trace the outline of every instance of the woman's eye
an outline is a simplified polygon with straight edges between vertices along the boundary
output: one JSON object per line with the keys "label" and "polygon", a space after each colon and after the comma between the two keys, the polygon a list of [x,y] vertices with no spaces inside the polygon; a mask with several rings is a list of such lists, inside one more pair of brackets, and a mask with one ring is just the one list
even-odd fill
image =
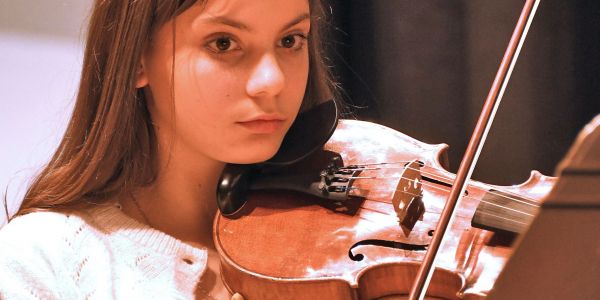
{"label": "woman's eye", "polygon": [[306,36],[305,36],[301,34],[294,34],[286,36],[280,40],[280,46],[286,48],[295,50],[299,50],[302,49],[306,41]]}
{"label": "woman's eye", "polygon": [[217,53],[222,53],[230,51],[239,49],[238,43],[229,37],[224,36],[216,39],[208,43],[207,48]]}

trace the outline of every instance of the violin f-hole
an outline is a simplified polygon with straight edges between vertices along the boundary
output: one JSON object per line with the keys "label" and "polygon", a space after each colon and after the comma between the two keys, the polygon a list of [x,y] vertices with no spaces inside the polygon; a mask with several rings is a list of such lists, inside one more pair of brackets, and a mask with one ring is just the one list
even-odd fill
{"label": "violin f-hole", "polygon": [[366,239],[368,240],[363,240],[356,243],[351,246],[348,252],[349,258],[354,261],[362,261],[366,257],[362,254],[354,254],[352,251],[355,247],[369,245],[376,246],[399,249],[403,250],[416,251],[423,251],[427,249],[428,244],[422,245],[412,244],[400,242],[386,240],[374,239]]}

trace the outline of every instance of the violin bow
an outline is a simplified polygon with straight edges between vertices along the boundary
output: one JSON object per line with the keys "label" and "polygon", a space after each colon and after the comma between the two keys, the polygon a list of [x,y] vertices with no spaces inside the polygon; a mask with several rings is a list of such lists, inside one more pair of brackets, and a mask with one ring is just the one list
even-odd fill
{"label": "violin bow", "polygon": [[500,66],[486,100],[460,165],[451,190],[440,217],[430,244],[418,272],[417,277],[412,286],[409,296],[410,300],[423,299],[434,271],[434,262],[443,238],[452,216],[459,197],[464,191],[473,171],[501,100],[530,26],[538,6],[540,0],[526,0],[525,4],[502,60]]}

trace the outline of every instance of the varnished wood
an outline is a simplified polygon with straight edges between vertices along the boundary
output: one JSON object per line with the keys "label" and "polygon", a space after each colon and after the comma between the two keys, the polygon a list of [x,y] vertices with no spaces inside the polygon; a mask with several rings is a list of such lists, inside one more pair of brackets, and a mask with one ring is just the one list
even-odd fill
{"label": "varnished wood", "polygon": [[[266,299],[372,299],[393,295],[407,295],[425,251],[412,251],[371,246],[358,246],[355,251],[367,257],[358,263],[349,259],[348,250],[356,242],[367,239],[381,239],[417,244],[427,244],[431,241],[430,231],[434,229],[447,196],[448,188],[443,186],[423,185],[423,200],[426,210],[422,221],[418,221],[412,231],[407,235],[401,231],[391,200],[402,170],[398,168],[385,169],[365,171],[360,176],[395,177],[382,180],[357,180],[354,185],[369,192],[357,215],[337,213],[320,205],[318,199],[302,195],[282,192],[264,192],[251,194],[241,216],[236,219],[228,219],[218,215],[214,222],[215,244],[222,258],[222,276],[231,291],[240,292],[247,300]],[[456,216],[443,243],[438,267],[434,274],[428,296],[446,299],[482,299],[491,287],[512,250],[507,246],[488,245],[492,232],[471,227],[470,222],[476,207],[483,196],[488,185],[473,181],[468,189],[470,198],[463,198],[458,204]],[[447,148],[445,144],[435,145],[425,144],[384,126],[361,121],[341,120],[335,133],[324,148],[336,152],[342,156],[345,165],[418,160],[425,163],[421,170],[441,179],[450,180],[455,176],[442,167]],[[507,187],[491,186],[497,189],[519,194],[530,199],[539,199],[545,196],[554,183],[554,179],[535,172],[525,184]]]}

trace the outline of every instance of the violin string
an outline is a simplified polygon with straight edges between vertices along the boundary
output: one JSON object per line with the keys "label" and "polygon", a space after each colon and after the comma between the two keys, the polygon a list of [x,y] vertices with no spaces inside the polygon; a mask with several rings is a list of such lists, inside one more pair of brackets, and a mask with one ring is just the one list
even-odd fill
{"label": "violin string", "polygon": [[497,218],[506,219],[504,220],[511,221],[516,223],[520,223],[526,225],[527,225],[527,223],[518,221],[513,219],[508,218],[495,214],[485,212],[481,212],[481,214],[489,215]]}
{"label": "violin string", "polygon": [[[462,196],[462,198],[469,199],[479,200],[481,202],[498,207],[504,209],[531,216],[533,216],[533,214],[518,210],[513,208],[488,201],[471,196]],[[421,196],[409,192],[397,189],[396,190],[378,189],[371,189],[367,191],[399,191],[414,197]],[[431,188],[440,190],[445,191],[450,191],[448,189],[431,184],[422,182],[420,183]],[[362,189],[353,187],[352,190],[357,190],[360,192],[368,189]],[[414,182],[416,180],[410,180],[412,179],[404,178],[408,181]],[[379,202],[392,204],[390,202],[386,202],[379,200]],[[516,199],[513,199],[514,200],[518,202],[523,202]],[[507,198],[511,199],[513,198],[508,197],[503,198]],[[502,197],[502,195],[497,195]]]}
{"label": "violin string", "polygon": [[[463,196],[463,198],[468,198],[478,200],[481,202],[494,206],[498,207],[502,209],[509,210],[518,213],[530,216],[534,216],[534,214],[529,213],[512,208],[495,203],[487,201],[482,199],[478,199],[474,197],[470,196]],[[391,204],[391,202],[382,201],[380,200],[367,199],[365,200],[371,201],[375,201],[377,202]],[[408,194],[412,196],[416,196],[416,195],[403,191],[399,190],[395,190],[407,194]],[[480,211],[480,213],[484,213],[482,212]]]}
{"label": "violin string", "polygon": [[[471,196],[464,196],[461,198],[478,200],[481,202],[494,206],[507,210],[514,211],[514,212],[532,216],[534,215],[532,214],[512,208],[488,201]],[[399,191],[406,194],[415,197],[417,197],[421,195],[417,195],[401,190],[392,190],[395,191]],[[442,189],[444,189],[440,187],[436,187],[431,185],[427,185],[433,188]],[[387,191],[389,190],[383,189],[377,189],[374,191]],[[379,200],[379,202],[386,203],[390,203],[391,205],[391,202],[386,202]],[[360,190],[358,191],[364,190],[359,188],[355,188],[354,190]],[[373,189],[372,189],[368,191],[373,191]],[[372,201],[374,200],[368,199]]]}
{"label": "violin string", "polygon": [[[514,219],[508,218],[499,214],[496,214],[484,212],[480,212],[478,213],[483,214],[491,216],[513,222],[523,224],[528,224]],[[367,210],[379,214],[392,217],[397,217],[397,215],[386,212],[374,209],[370,207],[360,206],[359,208],[363,210]],[[381,203],[388,204],[393,204],[390,202],[385,201],[370,199],[365,199],[365,201],[368,201]],[[378,222],[369,219],[364,217],[365,216],[359,216],[359,218],[364,220],[378,224]],[[438,214],[439,216],[439,212],[434,212],[430,211],[427,213],[434,214]],[[526,214],[528,215],[533,217],[534,216],[530,214]]]}
{"label": "violin string", "polygon": [[[360,209],[362,210],[366,210],[371,211],[375,214],[378,214],[389,218],[390,221],[385,221],[389,223],[392,219],[394,223],[399,223],[400,221],[397,215],[395,214],[391,214],[371,209],[371,208],[361,206]],[[375,220],[365,216],[368,216],[364,214],[359,214],[358,217],[361,220],[375,224],[381,227],[381,223],[383,221],[379,218]],[[498,214],[486,213],[481,213],[487,215],[494,217],[504,219],[504,220],[516,223],[527,225],[529,223],[518,221],[513,219],[507,218]]]}
{"label": "violin string", "polygon": [[[521,196],[511,192],[506,191],[499,189],[495,192],[491,190],[486,190],[477,186],[469,185],[469,187],[497,196],[501,198],[507,199],[527,205],[535,207],[539,207],[539,204],[527,202],[514,197],[522,198],[522,199],[533,202],[533,200]],[[401,176],[397,177],[387,176],[389,177],[366,176],[357,176],[353,177],[345,177],[351,179],[363,179],[380,180],[384,179],[395,178],[403,179],[406,177]],[[430,175],[436,175],[431,173],[421,171],[418,169],[410,168],[406,168],[409,169],[419,171],[423,174]],[[448,191],[451,189],[444,189],[440,187],[436,187],[444,191]],[[502,192],[511,196],[507,196],[497,192]],[[434,179],[441,181],[439,177]],[[423,183],[425,185],[429,184]],[[428,185],[432,187],[434,186]]]}
{"label": "violin string", "polygon": [[400,161],[396,162],[387,162],[377,163],[359,164],[352,164],[348,166],[344,166],[339,168],[342,169],[349,169],[352,167],[360,167],[378,165],[386,165],[395,164],[395,165],[403,163],[405,164],[410,162],[412,161]]}
{"label": "violin string", "polygon": [[[410,161],[402,161],[398,162],[376,163],[356,165],[358,164],[340,168],[341,169],[347,169],[351,170],[356,167],[364,167],[359,171],[361,171],[395,169],[409,169],[417,171],[421,174],[429,175],[434,179],[443,182],[446,178],[442,177],[435,173],[424,171],[420,169],[407,167],[387,167],[367,168],[366,166],[396,165],[402,163],[406,164]],[[494,195],[500,198],[508,199],[517,202],[530,206],[539,207],[539,204],[526,202],[527,201],[534,201],[511,192],[496,188],[495,190],[511,196],[507,196],[475,185],[469,184],[469,187]],[[505,209],[531,216],[533,215],[519,210],[487,201],[482,199],[478,199],[472,196],[461,196],[463,197],[478,200],[481,202],[496,206]],[[392,177],[362,176],[356,176],[354,177],[345,177],[349,179],[372,179],[379,180]],[[480,211],[480,213],[493,216],[514,222],[526,224],[525,223],[504,217],[498,214],[486,213]],[[431,188],[446,191],[451,190],[446,188],[424,182],[420,183]],[[362,206],[359,208],[368,210],[385,215],[390,216],[390,214],[386,213]],[[393,203],[386,201],[371,199],[365,199],[365,201],[369,201],[389,204]],[[415,195],[402,190],[393,190],[409,194],[414,197],[420,195]],[[401,176],[397,178],[401,178],[414,182],[415,180]],[[360,191],[365,189],[353,188]],[[513,197],[523,198],[523,200],[518,199]],[[389,191],[384,189],[374,189],[377,190],[382,190]]]}
{"label": "violin string", "polygon": [[[469,183],[468,187],[481,191],[486,192],[499,197],[512,200],[518,202],[520,202],[526,205],[534,206],[538,207],[540,205],[522,201],[519,198],[529,201],[534,202],[533,200],[522,196],[512,192],[501,189],[496,189],[497,192],[474,185]],[[432,177],[437,180],[443,181],[444,178],[438,176],[437,174],[420,170],[421,169],[409,168],[409,169],[418,171],[423,174],[428,175]],[[509,195],[513,197],[511,197],[498,193],[498,192],[501,192]]]}
{"label": "violin string", "polygon": [[[369,199],[368,198],[363,201],[375,202],[392,205],[392,202],[390,201],[383,201],[381,200]],[[436,215],[439,215],[440,213],[441,212],[433,211],[428,211],[428,213]],[[363,206],[358,207],[361,208],[370,210],[374,210],[373,209]],[[387,212],[379,212],[383,214],[389,215]]]}
{"label": "violin string", "polygon": [[[527,223],[513,219],[507,218],[499,214],[494,214],[481,211],[478,213],[492,216],[516,223],[526,224]],[[388,216],[395,216],[394,214],[390,214],[370,207],[360,206],[359,208],[377,213]],[[493,203],[487,201],[481,200],[483,202],[493,205],[501,207],[507,209],[533,217],[535,215],[516,210],[511,208],[506,207]],[[365,201],[375,202],[379,203],[388,204],[392,204],[392,202],[383,200],[371,199],[366,198]],[[417,195],[403,191],[400,192],[408,194],[412,196],[417,196]],[[360,218],[368,221],[378,223],[376,222],[362,217]],[[464,196],[464,198],[470,198],[474,199],[474,197]],[[430,211],[429,213],[436,214]]]}
{"label": "violin string", "polygon": [[[527,205],[535,207],[539,207],[538,204],[529,203],[518,199],[506,196],[496,193],[490,191],[486,191],[486,192],[497,196],[501,198],[507,199]],[[428,187],[446,192],[450,191],[450,189],[438,186],[434,184],[428,183],[421,181],[421,184]],[[470,196],[462,196],[465,198],[475,199],[487,203],[494,204],[487,201]],[[358,178],[361,179],[375,179],[394,178],[392,177],[374,177],[370,178]],[[415,180],[400,176],[399,179],[405,179],[408,181],[414,182]],[[389,191],[386,189],[370,189],[377,191]],[[397,189],[392,191],[402,191]],[[357,189],[360,191],[357,187],[352,189]],[[356,176],[351,178],[357,178]],[[417,196],[416,194],[412,196]],[[504,207],[503,205],[499,207]]]}
{"label": "violin string", "polygon": [[[404,167],[392,167],[366,168],[360,169],[361,171],[366,170],[377,170],[392,169],[390,170],[399,169],[408,169],[418,171],[422,174],[428,175],[432,177],[437,180],[443,181],[445,178],[440,177],[436,174],[431,172],[427,172],[420,169],[413,168],[402,166]],[[503,198],[507,198],[516,201],[521,202],[527,205],[538,206],[538,205],[520,201],[520,200],[499,194],[471,184],[470,183],[468,187],[487,192]],[[382,165],[386,165],[399,164],[403,163],[406,164],[412,161],[399,161],[401,162],[385,163],[376,163],[357,165],[350,165],[361,167],[361,166]],[[520,197],[530,201],[534,201],[521,196],[511,192],[500,189],[495,189],[499,192],[502,192],[510,195],[516,197]],[[354,178],[361,179],[377,179],[377,177],[372,178],[364,177],[359,176]],[[349,166],[340,168],[341,169],[350,169]],[[390,177],[382,177],[385,178],[392,178]],[[351,180],[354,177],[350,177]]]}
{"label": "violin string", "polygon": [[[420,183],[424,186],[446,192],[450,191],[450,189],[438,186],[434,184],[428,183],[421,181]],[[380,180],[386,178],[393,178],[391,177],[371,177],[369,178],[365,177],[359,178],[361,177],[352,177],[350,178],[357,179],[355,178],[362,179],[375,179]],[[380,188],[378,189],[369,189],[372,191],[391,191],[389,192],[397,191],[401,191],[406,193],[405,191],[397,189],[395,190],[391,190]],[[406,180],[411,182],[415,182],[415,180],[404,177],[401,176],[400,179],[406,179]],[[504,196],[500,195],[498,195],[498,196],[511,199],[517,202],[519,202],[519,200]],[[365,190],[359,188],[353,187],[352,190],[358,190],[360,191]],[[473,199],[477,199],[471,196],[464,196],[462,197]],[[419,195],[414,195],[410,194],[415,197]]]}
{"label": "violin string", "polygon": [[[397,215],[393,214],[392,214],[371,208],[370,207],[360,206],[361,209],[364,210],[370,211],[375,213],[394,218],[394,220],[397,220]],[[481,212],[481,214],[483,214],[506,220],[511,222],[518,223],[526,225],[528,223],[515,220],[516,219],[507,218],[498,214],[489,213],[485,212]],[[365,217],[364,215],[359,215],[359,218],[363,220],[371,222],[377,224],[379,224],[379,222],[370,219]],[[366,199],[366,201],[376,201],[374,200]],[[382,201],[378,201],[376,202],[380,202]],[[382,203],[386,203],[388,202],[384,202]],[[430,212],[428,213],[432,213],[434,212]]]}
{"label": "violin string", "polygon": [[[514,201],[520,201],[520,200],[506,196],[493,192],[490,190],[482,188],[472,184],[469,184],[468,187],[471,188],[481,191],[490,193],[497,196],[504,198],[508,198]],[[434,173],[421,170],[422,169],[410,168],[407,167],[407,169],[414,170],[426,175],[430,176],[434,179],[439,180],[443,182],[444,178]],[[511,196],[516,197],[520,197],[527,200],[532,201],[532,200],[514,193],[500,189],[497,189],[498,192],[502,192]],[[531,204],[529,203],[523,203],[526,204]],[[394,169],[392,168],[387,168],[390,169]]]}

